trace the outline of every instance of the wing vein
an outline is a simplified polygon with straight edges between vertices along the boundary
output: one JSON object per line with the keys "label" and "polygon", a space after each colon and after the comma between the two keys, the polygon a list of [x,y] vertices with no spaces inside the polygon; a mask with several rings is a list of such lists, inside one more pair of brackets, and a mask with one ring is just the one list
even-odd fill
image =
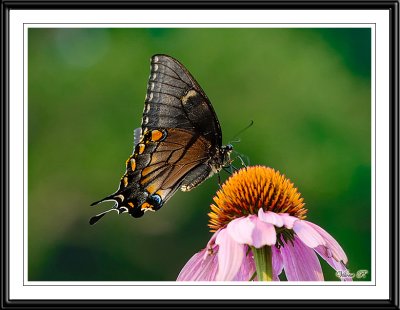
{"label": "wing vein", "polygon": [[169,93],[164,92],[160,91],[150,91],[154,93],[159,93],[167,95],[174,97],[180,101],[181,101],[181,98]]}
{"label": "wing vein", "polygon": [[154,82],[166,85],[177,88],[184,90],[186,90],[186,88],[177,86],[178,85],[174,85],[167,83],[159,81],[152,80],[154,81]]}
{"label": "wing vein", "polygon": [[[178,78],[175,77],[171,75],[164,72],[154,71],[151,72],[153,73],[165,75],[171,78],[179,81],[185,84],[191,88],[192,88],[192,85],[189,84],[184,81],[178,77]],[[150,78],[150,81],[157,82],[159,81]]]}
{"label": "wing vein", "polygon": [[[189,84],[183,80],[177,72],[172,68],[166,65],[165,63],[155,62],[156,64],[160,64],[169,69],[173,72],[175,73],[179,80],[183,82],[187,85],[192,87],[194,86],[192,81],[190,77],[188,77],[189,79],[192,83],[193,84]],[[185,71],[184,73],[186,74]]]}

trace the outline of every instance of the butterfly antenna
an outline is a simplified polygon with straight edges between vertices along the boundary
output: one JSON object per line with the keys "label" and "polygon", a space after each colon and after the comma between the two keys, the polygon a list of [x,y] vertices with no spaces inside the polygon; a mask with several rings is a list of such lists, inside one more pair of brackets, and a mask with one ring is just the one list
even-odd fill
{"label": "butterfly antenna", "polygon": [[241,141],[241,139],[237,137],[235,140],[231,140],[230,143],[240,143]]}
{"label": "butterfly antenna", "polygon": [[239,135],[249,128],[255,123],[253,122],[255,121],[251,120],[249,125],[248,125],[235,134],[231,141],[231,143],[237,143],[241,141],[239,137]]}

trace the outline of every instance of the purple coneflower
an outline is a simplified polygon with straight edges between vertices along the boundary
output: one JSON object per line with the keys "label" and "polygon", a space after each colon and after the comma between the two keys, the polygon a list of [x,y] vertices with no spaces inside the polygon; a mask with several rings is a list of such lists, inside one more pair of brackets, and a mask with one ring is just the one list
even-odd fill
{"label": "purple coneflower", "polygon": [[[244,168],[235,173],[224,183],[214,199],[215,204],[211,204],[209,226],[214,233],[205,249],[195,254],[186,264],[178,276],[178,281],[247,281],[251,280],[268,281],[279,281],[279,275],[284,271],[288,281],[323,281],[324,279],[317,253],[334,269],[341,274],[348,274],[346,267],[347,259],[346,255],[341,247],[334,238],[323,229],[317,225],[305,220],[307,210],[304,207],[303,199],[291,181],[272,168],[261,166],[253,166]],[[351,281],[351,277],[342,277],[341,281]]]}

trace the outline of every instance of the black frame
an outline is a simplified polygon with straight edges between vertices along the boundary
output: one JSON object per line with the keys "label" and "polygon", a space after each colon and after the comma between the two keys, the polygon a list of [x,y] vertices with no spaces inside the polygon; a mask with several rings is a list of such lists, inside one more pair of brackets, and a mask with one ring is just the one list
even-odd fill
{"label": "black frame", "polygon": [[[221,1],[132,1],[127,0],[113,1],[76,1],[72,0],[60,1],[51,0],[47,1],[6,1],[2,0],[1,7],[2,28],[1,33],[1,67],[3,68],[1,78],[1,159],[1,218],[2,222],[1,237],[1,307],[5,309],[12,308],[24,309],[33,307],[44,308],[58,308],[71,309],[78,306],[88,308],[183,308],[190,307],[198,309],[206,308],[211,306],[217,308],[259,308],[263,307],[276,308],[321,308],[338,309],[342,307],[354,309],[399,309],[399,1],[394,0],[388,1],[289,1],[285,0],[277,1],[233,1],[229,2]],[[390,190],[390,240],[389,265],[391,272],[389,279],[389,299],[385,300],[107,300],[9,300],[9,237],[8,232],[9,188],[9,47],[9,11],[20,9],[53,9],[57,10],[68,9],[204,9],[316,9],[324,10],[335,9],[382,9],[390,11],[390,44],[389,48],[390,72],[390,124]]]}

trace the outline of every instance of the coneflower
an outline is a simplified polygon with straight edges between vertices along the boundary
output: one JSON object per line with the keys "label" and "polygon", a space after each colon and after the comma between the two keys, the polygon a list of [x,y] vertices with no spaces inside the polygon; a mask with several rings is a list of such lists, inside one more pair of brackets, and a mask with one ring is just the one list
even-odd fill
{"label": "coneflower", "polygon": [[[262,166],[252,166],[241,169],[233,174],[222,186],[215,197],[209,215],[209,226],[214,233],[205,249],[195,254],[185,265],[178,276],[177,281],[247,281],[251,280],[266,281],[279,281],[279,275],[284,271],[288,281],[323,281],[324,279],[317,253],[334,269],[341,274],[348,274],[346,267],[347,259],[346,255],[341,247],[333,237],[323,229],[317,225],[305,220],[307,211],[304,207],[303,199],[292,182],[283,175],[271,168]],[[351,281],[351,277],[342,277],[341,281]]]}

